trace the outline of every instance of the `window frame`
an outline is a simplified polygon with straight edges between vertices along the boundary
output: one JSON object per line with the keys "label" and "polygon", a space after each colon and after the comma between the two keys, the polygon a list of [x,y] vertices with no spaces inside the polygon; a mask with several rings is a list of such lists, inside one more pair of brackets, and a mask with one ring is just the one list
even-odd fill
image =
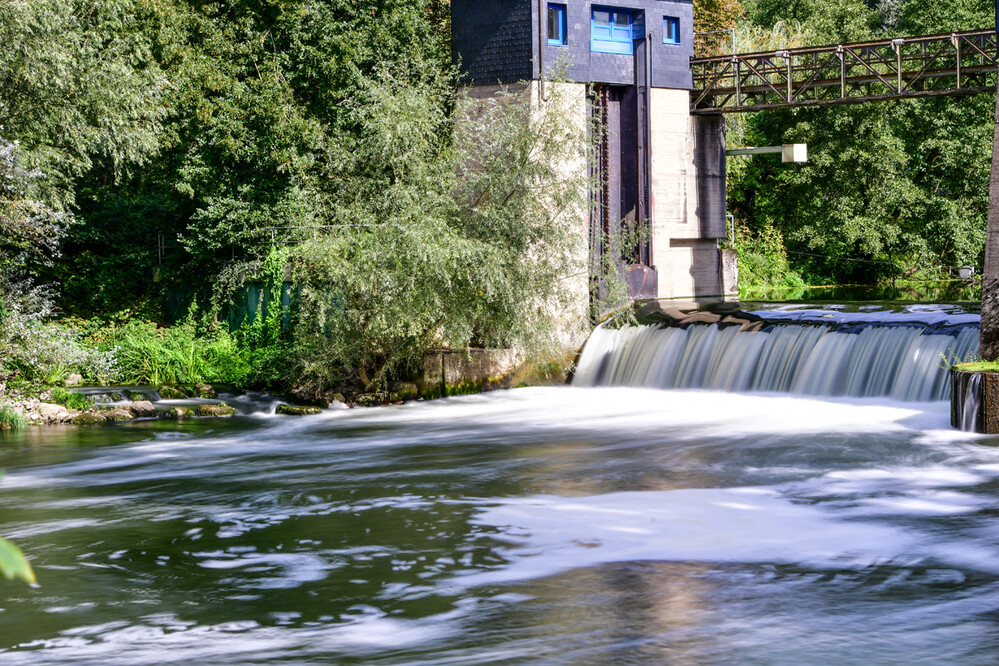
{"label": "window frame", "polygon": [[[563,3],[549,2],[547,5],[548,14],[547,19],[547,44],[551,46],[567,46],[567,5]],[[551,38],[552,31],[551,18],[552,9],[556,12],[558,21],[557,30],[557,38]]]}
{"label": "window frame", "polygon": [[[663,43],[671,45],[681,45],[680,26],[680,22],[678,17],[668,16],[664,16],[663,21]],[[674,36],[671,40],[668,36],[668,27],[671,26],[673,31]]]}
{"label": "window frame", "polygon": [[[607,7],[595,5],[591,9],[591,34],[590,47],[592,52],[628,55],[634,55],[634,30],[635,14],[634,10],[616,7]],[[598,25],[596,16],[598,12],[609,13],[608,25]],[[627,40],[623,36],[625,28],[617,23],[617,19],[625,15],[628,21],[627,28]],[[598,38],[598,31],[606,31],[606,33],[600,32]]]}

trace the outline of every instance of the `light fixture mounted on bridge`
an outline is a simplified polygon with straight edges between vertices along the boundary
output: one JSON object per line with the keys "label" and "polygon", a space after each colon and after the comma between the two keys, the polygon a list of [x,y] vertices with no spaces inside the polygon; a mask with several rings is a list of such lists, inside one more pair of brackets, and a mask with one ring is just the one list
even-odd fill
{"label": "light fixture mounted on bridge", "polygon": [[807,144],[785,144],[778,146],[726,150],[726,156],[772,154],[781,153],[783,163],[803,163],[807,162]]}

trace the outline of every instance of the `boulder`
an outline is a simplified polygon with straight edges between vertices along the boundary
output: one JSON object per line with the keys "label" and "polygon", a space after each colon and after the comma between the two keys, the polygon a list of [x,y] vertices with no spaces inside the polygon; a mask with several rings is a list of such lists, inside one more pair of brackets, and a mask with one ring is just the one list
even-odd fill
{"label": "boulder", "polygon": [[107,420],[104,412],[88,411],[78,415],[71,420],[71,423],[85,425],[104,424]]}
{"label": "boulder", "polygon": [[161,398],[166,400],[179,399],[184,399],[190,397],[183,390],[178,387],[169,385],[163,385],[158,388],[158,392]]}
{"label": "boulder", "polygon": [[82,383],[83,379],[81,375],[76,373],[72,373],[67,376],[63,384],[68,387],[74,386],[78,386]]}
{"label": "boulder", "polygon": [[279,414],[300,416],[303,415],[313,415],[321,413],[322,410],[316,406],[306,406],[284,405],[278,405],[276,412]]}
{"label": "boulder", "polygon": [[217,391],[210,385],[203,383],[199,383],[194,386],[195,397],[212,399],[218,397]]}
{"label": "boulder", "polygon": [[147,400],[137,400],[128,405],[127,407],[135,417],[151,417],[156,416],[157,411],[153,403]]}
{"label": "boulder", "polygon": [[228,405],[222,404],[205,404],[198,406],[195,412],[197,416],[208,417],[229,417],[235,414],[234,408]]}
{"label": "boulder", "polygon": [[172,419],[176,419],[178,420],[188,418],[192,416],[192,410],[186,407],[176,406],[163,410],[159,411],[159,416],[163,418]]}
{"label": "boulder", "polygon": [[389,401],[389,395],[385,393],[367,393],[356,396],[355,401],[357,405],[366,407],[379,406]]}
{"label": "boulder", "polygon": [[104,413],[106,420],[114,422],[119,421],[131,420],[135,418],[135,416],[132,411],[126,408],[116,408],[114,409],[106,410]]}
{"label": "boulder", "polygon": [[51,421],[63,421],[69,417],[69,410],[65,407],[61,405],[49,403],[40,403],[37,408],[38,412],[44,420]]}

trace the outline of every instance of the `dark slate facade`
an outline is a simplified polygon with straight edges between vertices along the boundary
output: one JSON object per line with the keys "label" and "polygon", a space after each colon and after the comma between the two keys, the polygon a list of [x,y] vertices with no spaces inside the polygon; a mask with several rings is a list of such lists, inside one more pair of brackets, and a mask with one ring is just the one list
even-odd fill
{"label": "dark slate facade", "polygon": [[[651,85],[658,88],[692,89],[689,61],[693,54],[693,0],[562,0],[567,9],[567,44],[563,46],[548,45],[546,36],[547,0],[452,0],[452,48],[464,74],[463,83],[477,86],[539,78],[541,64],[549,75],[562,63],[569,79],[576,81],[629,85],[636,84],[636,55],[623,55],[590,51],[591,10],[594,6],[630,10],[634,18],[634,34],[647,36],[647,45],[651,47]],[[680,44],[663,43],[664,17],[674,17],[679,20]],[[635,54],[643,58],[644,51],[636,40]]]}

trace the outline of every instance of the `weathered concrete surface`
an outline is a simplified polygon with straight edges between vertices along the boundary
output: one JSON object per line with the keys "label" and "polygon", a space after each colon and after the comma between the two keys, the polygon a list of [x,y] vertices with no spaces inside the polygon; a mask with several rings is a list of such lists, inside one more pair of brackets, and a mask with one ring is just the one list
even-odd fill
{"label": "weathered concrete surface", "polygon": [[985,434],[999,434],[999,373],[990,372],[986,373],[982,373],[982,397],[981,408],[982,412],[981,416],[982,430]]}
{"label": "weathered concrete surface", "polygon": [[[560,343],[569,348],[581,345],[588,335],[589,289],[589,211],[587,205],[588,166],[586,152],[581,145],[579,151],[559,165],[559,176],[565,185],[578,187],[578,205],[566,207],[564,202],[552,200],[549,192],[542,187],[536,193],[536,198],[551,214],[554,223],[564,225],[568,232],[567,265],[560,287],[562,297],[560,303],[546,304],[556,321]],[[558,118],[565,117],[578,137],[585,137],[589,126],[589,108],[586,83],[546,82],[542,92],[542,82],[535,80],[526,83],[481,85],[464,88],[463,92],[472,103],[468,111],[472,119],[480,120],[499,101],[505,103],[522,102],[529,105],[533,121],[540,127],[551,112]],[[455,133],[466,131],[466,126],[458,126]]]}
{"label": "weathered concrete surface", "polygon": [[980,398],[973,418],[974,422],[972,431],[985,434],[999,434],[999,373],[993,372],[974,372],[951,369],[951,425],[956,428],[962,429],[963,416],[969,397],[969,387],[975,377],[981,377],[980,390]]}
{"label": "weathered concrete surface", "polygon": [[724,295],[737,295],[739,291],[738,266],[738,252],[734,249],[721,249],[721,256],[722,287]]}
{"label": "weathered concrete surface", "polygon": [[576,349],[567,351],[564,358],[554,359],[546,363],[523,363],[514,350],[471,349],[467,350],[444,350],[431,353],[425,357],[422,375],[415,380],[420,397],[430,398],[529,385],[560,384],[565,382],[568,371],[576,354]]}
{"label": "weathered concrete surface", "polygon": [[682,90],[652,89],[651,94],[651,125],[652,252],[654,265],[659,275],[658,297],[664,299],[735,295],[738,291],[735,255],[726,257],[718,247],[718,240],[726,237],[725,206],[725,136],[724,119],[715,116],[691,117],[689,109],[689,94]]}

